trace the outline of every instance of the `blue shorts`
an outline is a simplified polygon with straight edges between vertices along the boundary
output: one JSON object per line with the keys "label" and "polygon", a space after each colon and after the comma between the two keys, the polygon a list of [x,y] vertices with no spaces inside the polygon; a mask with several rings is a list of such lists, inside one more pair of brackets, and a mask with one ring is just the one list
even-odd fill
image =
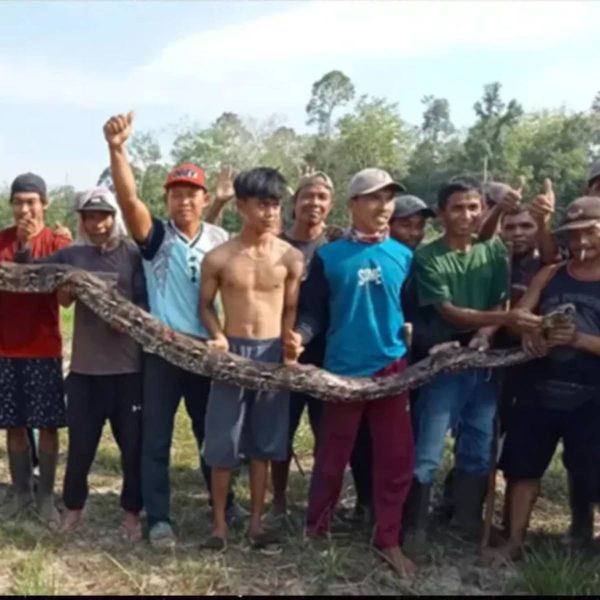
{"label": "blue shorts", "polygon": [[[240,464],[240,455],[250,459],[282,461],[286,459],[288,454],[289,406],[289,391],[246,390],[228,382],[212,380],[206,414],[204,459],[211,468],[236,469]],[[265,340],[253,340],[229,337],[230,351],[244,357],[261,362],[282,363],[282,344],[280,338]]]}

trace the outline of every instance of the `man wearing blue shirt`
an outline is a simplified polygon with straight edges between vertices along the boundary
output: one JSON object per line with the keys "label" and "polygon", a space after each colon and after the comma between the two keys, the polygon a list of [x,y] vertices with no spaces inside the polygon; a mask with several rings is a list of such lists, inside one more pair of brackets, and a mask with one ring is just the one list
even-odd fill
{"label": "man wearing blue shirt", "polygon": [[[111,170],[118,202],[133,238],[140,246],[151,314],[174,330],[202,340],[210,337],[200,320],[198,310],[201,264],[206,253],[227,240],[227,233],[219,227],[201,221],[202,213],[209,201],[203,169],[193,164],[183,164],[171,169],[165,184],[165,200],[169,217],[168,221],[153,217],[145,204],[138,198],[133,173],[127,159],[125,144],[131,133],[133,113],[112,117],[103,128],[110,152]],[[198,447],[204,442],[206,407],[211,380],[171,364],[156,354],[146,353],[144,357],[142,466],[142,495],[148,519],[150,543],[154,545],[173,546],[175,538],[170,521],[170,497],[169,464],[175,415],[183,395]],[[202,468],[207,488],[211,489],[211,470],[203,461]],[[239,510],[230,493],[228,500],[229,517]]]}
{"label": "man wearing blue shirt", "polygon": [[[311,264],[308,278],[301,292],[297,330],[289,336],[286,346],[290,354],[300,354],[302,347],[321,331],[326,333],[325,369],[336,374],[351,376],[388,376],[398,374],[406,368],[406,348],[402,337],[403,315],[401,305],[401,289],[410,268],[412,253],[407,247],[390,238],[388,224],[394,208],[394,195],[404,189],[383,170],[366,168],[351,179],[348,192],[352,226],[349,236],[318,249]],[[342,485],[344,471],[350,457],[362,416],[366,416],[373,441],[373,469],[375,524],[375,544],[400,574],[412,573],[417,567],[403,555],[398,545],[402,509],[410,486],[413,462],[413,446],[407,392],[396,396],[369,402],[325,402],[315,464],[311,482],[307,518],[307,536],[315,538],[327,534]]]}

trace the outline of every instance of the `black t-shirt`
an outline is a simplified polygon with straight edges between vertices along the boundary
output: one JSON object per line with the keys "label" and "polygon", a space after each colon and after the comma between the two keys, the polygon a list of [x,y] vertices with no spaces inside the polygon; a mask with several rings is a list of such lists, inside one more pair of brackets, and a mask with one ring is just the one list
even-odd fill
{"label": "black t-shirt", "polygon": [[[291,239],[284,231],[279,237],[303,253],[305,264],[305,269],[302,281],[303,285],[310,267],[310,263],[317,249],[328,241],[324,234],[313,240],[307,241]],[[316,336],[309,342],[299,360],[303,364],[310,364],[321,367],[323,363],[325,352],[325,333]]]}
{"label": "black t-shirt", "polygon": [[[539,314],[547,314],[562,304],[572,303],[576,310],[576,322],[578,331],[591,335],[600,336],[600,281],[584,281],[576,279],[569,274],[567,265],[563,265],[557,271],[546,286],[541,292],[539,306]],[[596,355],[569,347],[555,347],[550,352],[548,356],[536,361],[532,366],[539,377],[592,386],[600,389],[600,357]]]}

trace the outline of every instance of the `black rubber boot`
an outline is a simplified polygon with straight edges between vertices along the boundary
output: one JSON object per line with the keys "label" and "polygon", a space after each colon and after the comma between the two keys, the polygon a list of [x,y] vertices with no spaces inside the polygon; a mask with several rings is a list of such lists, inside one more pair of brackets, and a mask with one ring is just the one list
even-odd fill
{"label": "black rubber boot", "polygon": [[434,518],[442,522],[446,523],[450,521],[453,515],[454,510],[453,503],[453,482],[455,469],[451,468],[444,479],[442,496],[441,500],[433,509]]}
{"label": "black rubber boot", "polygon": [[585,499],[580,498],[570,474],[568,472],[568,489],[569,503],[571,515],[571,524],[568,532],[565,538],[566,543],[572,545],[583,546],[588,544],[593,540],[594,520],[594,506]]}
{"label": "black rubber boot", "polygon": [[487,493],[489,476],[485,475],[475,475],[456,470],[455,469],[453,481],[453,499],[454,513],[451,522],[451,526],[457,529],[463,534],[469,537],[475,537],[481,535],[483,507]]}
{"label": "black rubber boot", "polygon": [[411,558],[416,558],[423,554],[426,548],[427,538],[427,530],[429,515],[429,509],[431,494],[431,485],[422,484],[414,477],[410,492],[405,505],[402,527],[403,531],[402,550]]}

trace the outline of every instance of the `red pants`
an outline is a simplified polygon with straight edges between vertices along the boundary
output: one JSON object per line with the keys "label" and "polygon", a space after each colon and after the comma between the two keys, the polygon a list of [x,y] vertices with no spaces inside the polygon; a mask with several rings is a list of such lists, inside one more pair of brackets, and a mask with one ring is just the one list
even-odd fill
{"label": "red pants", "polygon": [[[414,464],[414,450],[410,415],[408,407],[408,392],[397,396],[365,402],[332,403],[325,401],[321,421],[316,459],[311,480],[307,516],[307,533],[312,536],[321,536],[327,533],[342,487],[344,472],[352,451],[362,415],[366,414],[372,439],[373,457],[373,498],[375,517],[375,545],[381,549],[398,546],[402,511],[412,480]],[[384,377],[402,372],[406,367],[406,361],[402,359],[393,363],[378,373],[376,377]]]}

